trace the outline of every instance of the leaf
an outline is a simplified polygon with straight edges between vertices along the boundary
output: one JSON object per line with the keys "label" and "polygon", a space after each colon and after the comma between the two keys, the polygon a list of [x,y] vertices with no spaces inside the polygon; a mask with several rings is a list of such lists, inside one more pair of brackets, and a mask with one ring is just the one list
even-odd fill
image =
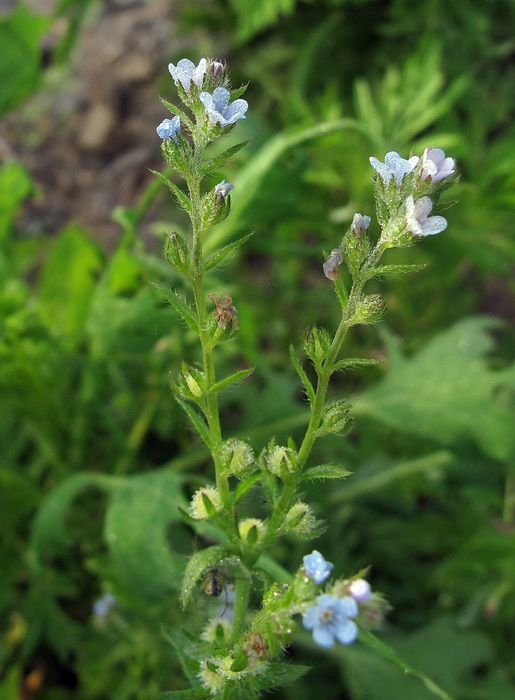
{"label": "leaf", "polygon": [[3,58],[0,62],[0,116],[13,109],[37,88],[42,76],[41,52],[40,45],[42,37],[47,30],[51,22],[50,18],[30,13],[25,6],[20,5],[8,15],[0,17],[0,43]]}
{"label": "leaf", "polygon": [[188,562],[183,578],[180,596],[183,607],[187,605],[191,598],[192,593],[198,582],[209,568],[214,566],[231,555],[228,549],[221,545],[214,545],[193,554]]}
{"label": "leaf", "polygon": [[309,468],[301,474],[301,479],[305,480],[326,479],[335,479],[344,478],[353,473],[339,465],[325,464],[327,465],[321,465]]}
{"label": "leaf", "polygon": [[310,670],[309,666],[297,664],[288,664],[284,663],[270,663],[264,672],[260,673],[258,676],[250,677],[247,682],[249,687],[253,690],[263,690],[282,687],[289,685],[295,682]]}
{"label": "leaf", "polygon": [[178,293],[167,288],[160,283],[154,281],[153,285],[159,289],[178,314],[191,330],[200,335],[200,327],[196,316],[192,308],[180,297]]}
{"label": "leaf", "polygon": [[313,406],[315,402],[315,392],[314,388],[296,355],[295,349],[293,345],[290,345],[290,357],[293,364],[297,372],[306,391],[310,404]]}
{"label": "leaf", "polygon": [[182,476],[167,471],[156,471],[137,476],[117,477],[92,473],[75,474],[55,488],[42,503],[32,529],[29,550],[32,564],[37,570],[48,558],[61,556],[70,544],[67,526],[67,516],[78,496],[86,489],[95,487],[107,492],[108,498],[104,527],[104,536],[116,571],[127,587],[139,595],[149,598],[163,595],[178,588],[184,562],[182,555],[174,552],[169,545],[169,529],[172,523],[181,521],[178,507],[187,508],[187,503],[182,493]]}
{"label": "leaf", "polygon": [[210,692],[206,690],[198,689],[188,689],[184,690],[179,690],[163,692],[158,695],[158,700],[204,700],[210,697]]}
{"label": "leaf", "polygon": [[180,117],[181,124],[184,123],[191,132],[194,126],[192,122],[182,110],[174,104],[167,101],[161,98],[162,104],[171,112],[176,115]]}
{"label": "leaf", "polygon": [[39,295],[40,313],[47,325],[57,334],[64,337],[73,345],[83,337],[83,331],[96,283],[95,277],[99,275],[103,265],[102,256],[98,247],[80,226],[72,224],[65,229],[60,234],[52,243],[50,252],[46,260],[40,276]]}
{"label": "leaf", "polygon": [[246,41],[262,30],[275,24],[280,18],[293,12],[297,0],[231,0],[231,5],[238,18],[237,33],[237,39],[241,42]]}
{"label": "leaf", "polygon": [[174,183],[170,180],[162,173],[158,171],[152,170],[150,171],[171,190],[177,199],[179,203],[185,210],[188,214],[192,214],[191,202],[188,196]]}
{"label": "leaf", "polygon": [[246,478],[239,483],[236,488],[234,492],[234,503],[236,503],[261,479],[261,473],[257,472]]}
{"label": "leaf", "polygon": [[255,368],[251,367],[237,372],[217,382],[210,387],[210,392],[217,393],[237,382],[241,381],[253,373]]}
{"label": "leaf", "polygon": [[206,161],[200,169],[199,173],[206,173],[215,169],[224,164],[227,160],[238,152],[248,144],[251,139],[247,139],[242,142],[236,144],[228,148],[218,155]]}
{"label": "leaf", "polygon": [[334,366],[334,370],[337,371],[337,370],[350,369],[356,367],[362,367],[375,366],[381,362],[378,360],[367,358],[347,358],[337,362]]}
{"label": "leaf", "polygon": [[253,234],[252,232],[225,246],[205,260],[204,265],[204,270],[207,271],[211,269],[220,263],[229,255],[234,252],[246,242]]}
{"label": "leaf", "polygon": [[0,165],[0,241],[6,237],[15,216],[22,201],[30,194],[32,187],[31,179],[25,169],[19,164],[15,162],[6,162]]}
{"label": "leaf", "polygon": [[189,417],[199,435],[208,448],[210,448],[211,440],[207,424],[195,410],[184,401],[176,396],[176,400]]}
{"label": "leaf", "polygon": [[391,265],[386,265],[375,268],[369,271],[366,275],[366,279],[370,279],[378,277],[392,275],[392,276],[410,273],[420,271],[426,268],[427,264],[395,264]]}
{"label": "leaf", "polygon": [[433,340],[423,349],[411,358],[399,358],[393,362],[387,376],[352,401],[353,413],[369,416],[391,427],[448,445],[464,438],[474,441],[487,454],[497,459],[508,460],[515,449],[515,432],[513,428],[513,410],[510,394],[515,386],[515,364],[503,370],[491,370],[483,358],[494,344],[487,331],[500,325],[497,320],[485,317],[473,317],[459,322]]}

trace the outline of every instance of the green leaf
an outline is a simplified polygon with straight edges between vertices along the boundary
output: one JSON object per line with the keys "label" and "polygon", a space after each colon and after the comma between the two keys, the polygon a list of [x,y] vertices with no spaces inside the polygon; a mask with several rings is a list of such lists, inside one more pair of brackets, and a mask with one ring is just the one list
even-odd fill
{"label": "green leaf", "polygon": [[176,400],[184,411],[185,411],[201,438],[209,449],[211,445],[211,440],[207,424],[205,422],[197,412],[186,402],[176,396]]}
{"label": "green leaf", "polygon": [[325,464],[327,465],[321,465],[309,468],[302,473],[301,478],[304,480],[327,479],[335,479],[344,478],[352,473],[340,465]]}
{"label": "green leaf", "polygon": [[297,357],[295,349],[293,345],[290,345],[290,357],[293,364],[297,372],[306,391],[310,404],[313,406],[315,402],[315,392],[314,388],[302,366],[300,362]]}
{"label": "green leaf", "polygon": [[380,382],[352,400],[353,413],[369,416],[400,431],[411,433],[448,445],[466,437],[475,442],[487,455],[506,461],[515,452],[515,432],[513,428],[513,410],[509,396],[515,386],[515,364],[503,370],[491,370],[484,358],[494,344],[487,331],[498,326],[500,321],[483,317],[475,317],[461,321],[437,337],[411,358],[400,357],[392,361],[390,370]]}
{"label": "green leaf", "polygon": [[218,155],[206,161],[202,166],[199,173],[206,173],[211,171],[215,169],[224,164],[226,160],[227,160],[238,152],[250,142],[250,138],[244,141],[234,145],[230,147]]}
{"label": "green leaf", "polygon": [[186,508],[188,503],[182,494],[182,476],[168,471],[155,471],[141,475],[126,477],[116,477],[92,473],[75,474],[55,488],[42,503],[31,532],[30,557],[35,569],[39,568],[47,559],[63,555],[70,544],[67,526],[67,516],[77,497],[86,489],[99,488],[108,494],[108,500],[104,528],[104,535],[113,563],[113,568],[126,586],[138,595],[151,598],[169,593],[178,588],[184,564],[183,555],[173,552],[170,546],[170,526],[176,522],[181,522],[179,507]]}
{"label": "green leaf", "polygon": [[246,242],[253,234],[252,232],[225,246],[206,259],[204,263],[204,270],[207,271],[211,269],[220,263],[229,255],[234,252]]}
{"label": "green leaf", "polygon": [[383,276],[392,276],[405,274],[420,271],[426,268],[427,264],[394,264],[388,265],[380,266],[369,271],[366,275],[366,279],[370,279]]}
{"label": "green leaf", "polygon": [[237,382],[241,381],[247,377],[254,372],[254,368],[252,367],[237,372],[217,382],[210,387],[210,392],[217,393]]}
{"label": "green leaf", "polygon": [[362,367],[375,366],[381,362],[378,360],[367,358],[347,358],[337,362],[334,366],[334,370],[337,371],[337,370],[350,369],[356,367]]}
{"label": "green leaf", "polygon": [[185,690],[180,690],[170,691],[164,692],[159,694],[158,699],[161,700],[204,700],[210,697],[210,692],[206,690],[198,689],[189,689]]}
{"label": "green leaf", "polygon": [[36,89],[41,79],[42,74],[40,42],[42,37],[50,25],[50,18],[30,13],[25,6],[20,5],[9,15],[0,17],[0,43],[3,58],[0,62],[0,116],[14,108]]}
{"label": "green leaf", "polygon": [[273,25],[281,18],[292,13],[296,4],[296,0],[231,0],[231,5],[238,18],[237,33],[237,39],[242,42],[248,40],[256,34],[266,28]]}
{"label": "green leaf", "polygon": [[171,190],[177,199],[180,205],[184,208],[187,213],[191,215],[192,211],[191,202],[187,194],[182,191],[177,185],[170,180],[162,173],[158,171],[152,170],[150,171]]}
{"label": "green leaf", "polygon": [[234,502],[236,503],[261,479],[261,473],[257,472],[246,478],[239,483],[236,488],[234,494]]}
{"label": "green leaf", "polygon": [[180,297],[178,293],[167,288],[160,283],[154,282],[153,285],[159,289],[178,314],[191,330],[200,335],[200,327],[196,316],[192,308]]}
{"label": "green leaf", "polygon": [[29,175],[23,167],[15,162],[5,162],[0,167],[0,241],[6,238],[14,218],[22,201],[31,193],[32,185]]}
{"label": "green leaf", "polygon": [[180,116],[180,121],[186,125],[191,132],[194,126],[192,122],[182,110],[174,104],[167,101],[163,99],[161,99],[162,104],[171,112],[175,115]]}
{"label": "green leaf", "polygon": [[221,561],[231,555],[228,549],[221,545],[214,545],[193,554],[189,560],[184,574],[180,593],[181,603],[184,607],[189,603],[192,594],[198,582],[209,568],[215,566]]}
{"label": "green leaf", "polygon": [[66,338],[70,343],[75,344],[83,337],[83,331],[96,282],[95,278],[99,275],[103,264],[100,250],[80,226],[73,224],[65,229],[52,243],[50,252],[40,275],[39,295],[40,313],[47,325],[57,334]]}
{"label": "green leaf", "polygon": [[277,688],[292,684],[304,675],[310,670],[309,666],[297,664],[288,664],[284,663],[270,663],[267,667],[265,671],[256,676],[250,678],[247,682],[249,687],[253,690],[266,690],[272,688]]}

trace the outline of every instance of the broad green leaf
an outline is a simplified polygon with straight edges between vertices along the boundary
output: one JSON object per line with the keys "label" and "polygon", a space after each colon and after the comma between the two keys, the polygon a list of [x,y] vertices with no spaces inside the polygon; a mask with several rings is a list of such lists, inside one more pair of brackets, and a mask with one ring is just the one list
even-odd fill
{"label": "broad green leaf", "polygon": [[159,289],[182,319],[195,333],[200,334],[200,327],[196,315],[191,307],[181,298],[179,294],[167,288],[163,285],[159,283],[154,283],[157,288]]}
{"label": "broad green leaf", "polygon": [[0,240],[4,239],[7,235],[14,217],[18,210],[20,204],[29,194],[32,188],[32,184],[29,176],[24,168],[16,162],[5,162],[0,167]]}
{"label": "broad green leaf", "polygon": [[252,232],[225,246],[206,259],[203,265],[206,272],[219,264],[240,247],[254,234]]}
{"label": "broad green leaf", "polygon": [[249,143],[251,139],[247,139],[228,148],[218,155],[206,161],[203,165],[200,171],[202,173],[206,173],[217,168],[225,163],[225,161],[237,153]]}
{"label": "broad green leaf", "polygon": [[293,345],[290,345],[290,357],[292,362],[303,385],[309,400],[312,407],[315,402],[315,392],[314,388],[302,366],[300,362],[297,357],[295,349]]}
{"label": "broad green leaf", "polygon": [[107,493],[108,499],[104,529],[104,534],[116,571],[126,586],[140,595],[150,598],[164,594],[178,588],[184,564],[183,556],[173,552],[168,539],[170,526],[175,522],[181,522],[179,507],[186,508],[187,504],[182,492],[182,476],[166,471],[158,471],[130,477],[116,477],[92,473],[76,474],[60,484],[44,500],[34,523],[31,535],[30,554],[33,565],[37,568],[49,558],[63,555],[70,543],[67,528],[67,516],[77,497],[87,488],[98,488]]}
{"label": "broad green leaf", "polygon": [[185,401],[176,396],[176,400],[189,417],[198,434],[209,449],[211,443],[211,439],[208,427],[204,420],[196,410]]}
{"label": "broad green leaf", "polygon": [[498,326],[499,322],[491,318],[475,317],[461,321],[437,337],[411,358],[399,358],[393,362],[390,370],[382,380],[352,401],[354,414],[369,416],[398,430],[419,435],[447,445],[465,437],[475,442],[486,454],[504,461],[514,455],[515,439],[513,409],[508,395],[515,385],[515,365],[501,370],[491,370],[485,360],[485,354],[491,350],[493,342],[487,331]]}
{"label": "broad green leaf", "polygon": [[0,63],[0,116],[15,107],[36,89],[40,81],[42,75],[40,42],[43,35],[47,30],[50,24],[50,18],[30,13],[26,7],[20,5],[9,15],[0,17],[0,44],[2,57]]}
{"label": "broad green leaf", "polygon": [[96,283],[95,277],[99,275],[103,265],[102,256],[98,247],[79,225],[71,224],[52,242],[51,249],[40,275],[39,296],[40,312],[43,319],[55,334],[63,336],[73,344],[79,341],[83,336],[83,330]]}
{"label": "broad green leaf", "polygon": [[217,393],[230,386],[237,382],[240,382],[254,372],[254,368],[251,367],[237,372],[217,382],[210,387],[210,392]]}
{"label": "broad green leaf", "polygon": [[214,545],[193,554],[189,560],[183,578],[180,596],[183,607],[187,605],[196,586],[199,581],[208,569],[216,565],[224,559],[230,556],[230,552],[223,545]]}
{"label": "broad green leaf", "polygon": [[335,479],[344,478],[352,473],[340,465],[326,464],[309,468],[302,473],[301,478],[304,480],[329,479]]}

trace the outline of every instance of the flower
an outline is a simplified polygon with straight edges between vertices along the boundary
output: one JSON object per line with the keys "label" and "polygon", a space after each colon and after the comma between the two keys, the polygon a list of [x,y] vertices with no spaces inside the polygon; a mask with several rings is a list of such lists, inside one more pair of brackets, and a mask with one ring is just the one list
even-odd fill
{"label": "flower", "polygon": [[222,87],[216,87],[212,94],[205,92],[200,93],[200,99],[204,105],[210,121],[213,125],[218,123],[222,126],[227,126],[233,124],[239,119],[243,119],[248,107],[248,103],[242,99],[238,99],[229,105],[230,91]]}
{"label": "flower", "polygon": [[425,148],[422,158],[421,180],[425,180],[431,177],[431,182],[435,183],[451,175],[455,172],[455,160],[450,157],[445,157],[445,153],[442,149],[436,148]]}
{"label": "flower", "polygon": [[159,137],[165,140],[172,139],[177,143],[177,134],[180,133],[180,121],[179,116],[175,116],[171,119],[166,119],[162,121],[160,125],[156,129],[157,133]]}
{"label": "flower", "polygon": [[324,262],[323,266],[323,271],[325,276],[332,281],[336,280],[339,274],[339,269],[338,269],[342,262],[343,258],[341,250],[338,248],[331,251],[330,257]]}
{"label": "flower", "polygon": [[104,593],[100,598],[94,601],[92,610],[95,617],[100,618],[105,618],[116,603],[116,598],[112,594],[108,593]]}
{"label": "flower", "polygon": [[320,584],[328,578],[334,566],[331,562],[326,561],[321,553],[314,549],[312,553],[303,557],[304,569],[306,576],[312,579],[316,584]]}
{"label": "flower", "polygon": [[349,595],[357,602],[365,602],[370,599],[371,595],[371,586],[364,578],[359,578],[352,581],[348,589]]}
{"label": "flower", "polygon": [[313,640],[319,645],[325,647],[333,647],[335,638],[343,644],[351,644],[357,638],[358,630],[357,624],[350,619],[358,615],[358,606],[355,600],[348,596],[341,598],[328,594],[322,594],[316,599],[315,604],[309,607],[303,617],[303,624],[305,628],[312,631]]}
{"label": "flower", "polygon": [[407,230],[416,236],[424,236],[436,234],[444,230],[447,226],[447,222],[445,218],[441,216],[427,217],[432,208],[433,204],[431,200],[427,195],[415,201],[411,194],[406,200],[406,224]]}
{"label": "flower", "polygon": [[175,82],[181,84],[185,91],[189,91],[192,81],[199,89],[207,69],[207,61],[204,57],[200,60],[198,65],[196,68],[193,62],[186,58],[178,61],[177,67],[172,63],[169,64],[168,68],[171,75]]}
{"label": "flower", "polygon": [[388,184],[392,177],[394,178],[396,183],[400,184],[404,176],[415,168],[419,161],[418,157],[414,156],[407,160],[403,159],[397,152],[392,151],[386,154],[384,164],[374,157],[370,157],[369,160],[373,168],[381,177],[385,184]]}
{"label": "flower", "polygon": [[223,199],[234,189],[234,185],[228,183],[224,180],[223,180],[215,186],[214,191],[215,198],[218,200]]}
{"label": "flower", "polygon": [[353,220],[351,226],[352,229],[357,232],[365,232],[369,227],[371,220],[371,216],[362,215],[359,213],[354,213]]}

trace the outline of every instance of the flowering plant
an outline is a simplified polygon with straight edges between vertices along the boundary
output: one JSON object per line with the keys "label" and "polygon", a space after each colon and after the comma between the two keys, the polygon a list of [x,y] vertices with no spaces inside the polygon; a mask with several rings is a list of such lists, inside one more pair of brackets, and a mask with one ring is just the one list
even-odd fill
{"label": "flowering plant", "polygon": [[[345,435],[351,426],[348,403],[344,400],[326,401],[330,379],[336,370],[375,364],[367,358],[342,358],[340,354],[347,331],[354,326],[378,321],[384,309],[380,296],[363,291],[369,279],[414,269],[418,266],[379,265],[386,249],[410,245],[422,237],[443,231],[448,223],[442,216],[428,216],[442,191],[451,184],[456,170],[454,160],[439,149],[426,149],[421,158],[414,156],[406,160],[394,152],[387,153],[384,163],[374,158],[376,207],[380,233],[375,244],[368,235],[372,217],[356,213],[339,246],[330,253],[322,268],[341,305],[341,319],[334,335],[314,326],[304,338],[303,351],[312,364],[317,381],[312,381],[294,350],[290,356],[305,391],[311,414],[302,442],[278,445],[273,438],[258,456],[249,442],[223,437],[218,394],[252,374],[252,367],[221,378],[216,373],[214,351],[218,345],[235,336],[238,329],[237,300],[210,292],[207,274],[249,239],[247,235],[206,257],[203,245],[212,228],[229,215],[233,185],[223,180],[213,188],[202,187],[206,176],[247,144],[241,141],[210,160],[205,157],[206,146],[230,132],[247,112],[248,104],[241,96],[245,89],[232,90],[224,64],[203,58],[197,66],[184,58],[169,68],[186,111],[165,101],[174,116],[157,126],[165,162],[184,178],[186,192],[159,172],[155,174],[167,185],[191,219],[191,237],[172,232],[165,237],[165,257],[184,278],[192,291],[188,301],[172,290],[162,289],[176,312],[200,340],[201,364],[183,367],[171,384],[177,400],[212,456],[214,475],[212,482],[196,489],[184,517],[194,530],[216,542],[192,555],[185,570],[181,590],[182,605],[188,607],[200,590],[217,601],[216,610],[209,606],[197,639],[175,632],[172,636],[193,686],[192,691],[177,691],[181,697],[204,698],[257,697],[261,691],[294,681],[306,668],[277,662],[276,657],[295,637],[298,615],[318,646],[332,647],[336,640],[346,646],[378,626],[388,606],[380,594],[373,592],[363,573],[329,582],[334,567],[316,550],[306,555],[296,572],[279,581],[278,568],[268,555],[272,543],[282,536],[295,536],[307,540],[317,537],[321,524],[298,494],[303,480],[344,478],[349,472],[339,465],[309,465],[313,443],[327,434]],[[268,514],[245,512],[258,483],[265,496]],[[346,286],[339,271],[344,262],[348,269],[351,283]],[[223,572],[230,568],[234,584],[228,585]],[[227,601],[220,611],[219,597],[225,592]]]}

